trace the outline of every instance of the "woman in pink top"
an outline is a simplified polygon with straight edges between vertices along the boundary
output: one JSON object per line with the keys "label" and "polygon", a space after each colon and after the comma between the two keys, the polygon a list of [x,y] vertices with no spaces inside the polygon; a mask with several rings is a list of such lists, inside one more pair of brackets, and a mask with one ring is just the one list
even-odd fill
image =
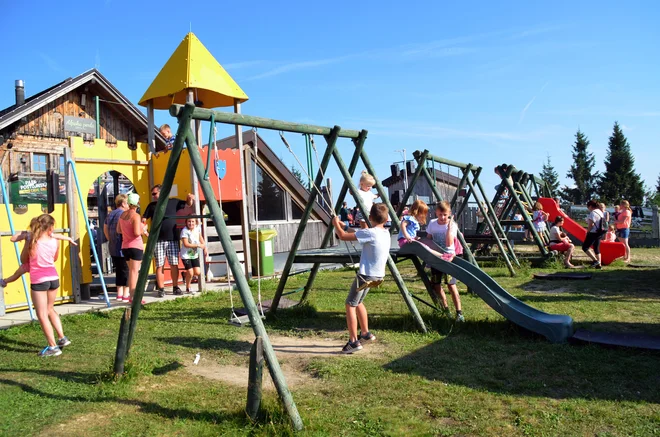
{"label": "woman in pink top", "polygon": [[625,257],[624,262],[629,263],[631,260],[629,240],[632,212],[629,202],[626,200],[622,200],[619,205],[619,209],[616,220],[617,236],[619,241],[625,244]]}
{"label": "woman in pink top", "polygon": [[[61,349],[71,343],[64,334],[59,316],[54,308],[54,304],[60,284],[58,273],[54,264],[59,255],[60,241],[52,237],[55,221],[53,217],[47,214],[43,214],[31,223],[31,237],[25,245],[21,255],[21,261],[30,265],[31,296],[42,330],[48,342],[48,346],[38,354],[43,357],[61,355]],[[55,341],[53,329],[57,333],[59,341]]]}
{"label": "woman in pink top", "polygon": [[143,257],[144,246],[142,238],[142,235],[148,235],[146,231],[146,225],[142,223],[140,216],[136,210],[139,203],[139,195],[136,193],[130,193],[127,200],[129,209],[121,214],[117,224],[117,233],[122,235],[122,243],[121,250],[128,265],[128,282],[130,298],[129,302],[132,302]]}

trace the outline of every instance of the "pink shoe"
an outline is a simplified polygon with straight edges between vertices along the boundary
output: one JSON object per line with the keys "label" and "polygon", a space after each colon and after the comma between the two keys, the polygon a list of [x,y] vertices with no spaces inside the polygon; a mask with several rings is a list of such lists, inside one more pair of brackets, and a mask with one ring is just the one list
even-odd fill
{"label": "pink shoe", "polygon": [[128,296],[123,296],[122,301],[125,302],[130,302],[130,297]]}

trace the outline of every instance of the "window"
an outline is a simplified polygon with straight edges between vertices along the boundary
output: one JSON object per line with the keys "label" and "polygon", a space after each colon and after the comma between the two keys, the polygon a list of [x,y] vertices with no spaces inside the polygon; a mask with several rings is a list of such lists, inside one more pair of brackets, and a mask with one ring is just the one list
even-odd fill
{"label": "window", "polygon": [[59,156],[59,173],[60,175],[64,175],[66,170],[66,165],[64,156]]}
{"label": "window", "polygon": [[34,153],[32,156],[32,172],[41,172],[45,173],[48,168],[48,155],[44,154]]}
{"label": "window", "polygon": [[302,218],[304,210],[292,199],[291,202],[292,220],[299,220]]}
{"label": "window", "polygon": [[[258,200],[257,199],[258,220],[262,221],[271,220],[286,220],[285,193],[283,189],[259,166],[257,166],[257,173],[256,188]],[[253,160],[252,165],[256,165]]]}

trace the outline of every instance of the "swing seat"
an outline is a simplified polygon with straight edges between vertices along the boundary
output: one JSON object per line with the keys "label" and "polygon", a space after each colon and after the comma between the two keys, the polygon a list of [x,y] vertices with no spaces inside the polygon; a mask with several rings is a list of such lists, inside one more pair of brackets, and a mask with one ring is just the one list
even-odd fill
{"label": "swing seat", "polygon": [[[239,310],[237,310],[233,316],[229,318],[228,322],[233,325],[236,326],[241,327],[246,325],[250,323],[249,317],[248,315],[243,313]],[[261,316],[261,320],[265,320],[265,316]]]}
{"label": "swing seat", "polygon": [[358,286],[357,291],[361,291],[368,288],[376,288],[380,286],[383,282],[383,278],[379,280],[367,281],[359,287]]}

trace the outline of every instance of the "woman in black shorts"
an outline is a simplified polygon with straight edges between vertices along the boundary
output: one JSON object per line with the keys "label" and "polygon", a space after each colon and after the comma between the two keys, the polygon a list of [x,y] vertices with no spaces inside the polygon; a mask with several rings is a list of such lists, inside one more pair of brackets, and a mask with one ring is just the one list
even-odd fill
{"label": "woman in black shorts", "polygon": [[[136,192],[128,195],[128,202],[129,210],[122,213],[117,223],[117,233],[122,234],[122,245],[121,249],[128,265],[128,282],[130,297],[129,302],[132,302],[136,287],[138,274],[140,269],[143,256],[144,246],[142,235],[147,235],[145,226],[136,210],[139,203],[139,196]],[[142,304],[146,303],[142,300]]]}

